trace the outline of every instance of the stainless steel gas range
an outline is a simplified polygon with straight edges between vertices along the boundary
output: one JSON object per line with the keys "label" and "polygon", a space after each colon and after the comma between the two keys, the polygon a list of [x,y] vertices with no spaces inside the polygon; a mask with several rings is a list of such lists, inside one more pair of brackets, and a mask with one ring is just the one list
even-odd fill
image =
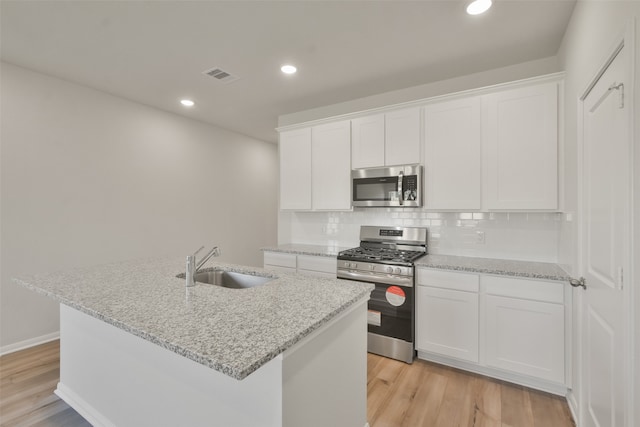
{"label": "stainless steel gas range", "polygon": [[390,227],[362,226],[360,232],[360,246],[340,252],[338,256],[337,278],[370,282],[376,284],[368,304],[368,351],[412,364],[415,355],[414,344],[415,293],[414,262],[427,253],[427,229],[414,227]]}

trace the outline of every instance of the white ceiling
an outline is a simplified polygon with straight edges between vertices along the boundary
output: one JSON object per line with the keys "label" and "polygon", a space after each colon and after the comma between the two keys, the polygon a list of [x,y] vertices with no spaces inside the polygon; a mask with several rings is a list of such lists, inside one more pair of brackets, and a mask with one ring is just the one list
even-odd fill
{"label": "white ceiling", "polygon": [[[371,95],[556,55],[576,0],[494,0],[494,6],[486,15],[472,17],[465,14],[465,0],[381,1],[241,1],[87,1],[21,1],[2,0],[0,4],[0,53],[2,60],[88,86],[122,97],[206,122],[266,141],[276,142],[277,116]],[[240,78],[224,85],[201,72],[218,66]],[[281,65],[289,62],[299,66],[297,75],[285,76],[279,70]],[[188,110],[177,103],[183,97],[193,98],[197,105]]]}

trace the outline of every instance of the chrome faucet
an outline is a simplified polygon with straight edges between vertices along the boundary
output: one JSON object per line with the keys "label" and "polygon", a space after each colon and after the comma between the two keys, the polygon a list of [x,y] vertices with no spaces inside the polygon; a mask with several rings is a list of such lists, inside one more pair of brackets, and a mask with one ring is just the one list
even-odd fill
{"label": "chrome faucet", "polygon": [[200,248],[191,255],[187,256],[186,261],[186,286],[188,287],[195,286],[195,275],[210,258],[214,256],[220,256],[220,251],[217,246],[213,247],[197,264],[196,261],[196,255],[205,247],[203,246]]}

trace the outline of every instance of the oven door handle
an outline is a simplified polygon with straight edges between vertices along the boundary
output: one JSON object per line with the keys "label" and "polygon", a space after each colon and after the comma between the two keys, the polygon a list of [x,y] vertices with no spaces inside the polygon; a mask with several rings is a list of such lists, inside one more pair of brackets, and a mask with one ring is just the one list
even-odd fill
{"label": "oven door handle", "polygon": [[404,199],[403,190],[403,178],[404,174],[401,170],[398,175],[397,186],[397,192],[399,196],[398,198],[399,202],[399,205],[403,205],[403,197]]}
{"label": "oven door handle", "polygon": [[395,285],[403,287],[413,287],[413,277],[390,275],[381,275],[359,271],[357,272],[348,270],[338,269],[337,274],[337,278],[358,281],[369,282],[390,285]]}

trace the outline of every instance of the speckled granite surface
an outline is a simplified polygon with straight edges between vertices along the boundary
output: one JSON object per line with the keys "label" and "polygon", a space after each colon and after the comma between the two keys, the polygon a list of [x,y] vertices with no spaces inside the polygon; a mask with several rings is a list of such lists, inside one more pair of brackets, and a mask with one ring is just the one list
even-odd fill
{"label": "speckled granite surface", "polygon": [[[480,273],[560,281],[566,281],[571,280],[569,276],[558,264],[548,263],[510,260],[446,255],[438,255],[432,254],[419,259],[415,264],[424,267]],[[266,251],[321,256],[336,257],[340,251],[350,249],[345,247],[336,247],[315,245],[286,244],[273,247],[262,248],[261,251]]]}
{"label": "speckled granite surface", "polygon": [[287,253],[303,255],[336,257],[340,251],[348,249],[351,247],[326,246],[318,245],[296,244],[284,244],[279,246],[260,248],[263,252],[265,251]]}
{"label": "speckled granite surface", "polygon": [[373,284],[281,273],[274,275],[259,268],[209,262],[205,270],[214,268],[270,277],[274,279],[263,286],[246,289],[231,289],[200,283],[186,289],[184,280],[175,276],[184,272],[185,259],[131,261],[79,270],[13,279],[17,283],[183,356],[237,379],[244,378],[371,292]]}
{"label": "speckled granite surface", "polygon": [[416,266],[470,272],[499,275],[522,277],[558,281],[567,281],[570,279],[567,273],[560,267],[557,264],[549,263],[495,259],[470,257],[443,255],[428,255],[415,262]]}

